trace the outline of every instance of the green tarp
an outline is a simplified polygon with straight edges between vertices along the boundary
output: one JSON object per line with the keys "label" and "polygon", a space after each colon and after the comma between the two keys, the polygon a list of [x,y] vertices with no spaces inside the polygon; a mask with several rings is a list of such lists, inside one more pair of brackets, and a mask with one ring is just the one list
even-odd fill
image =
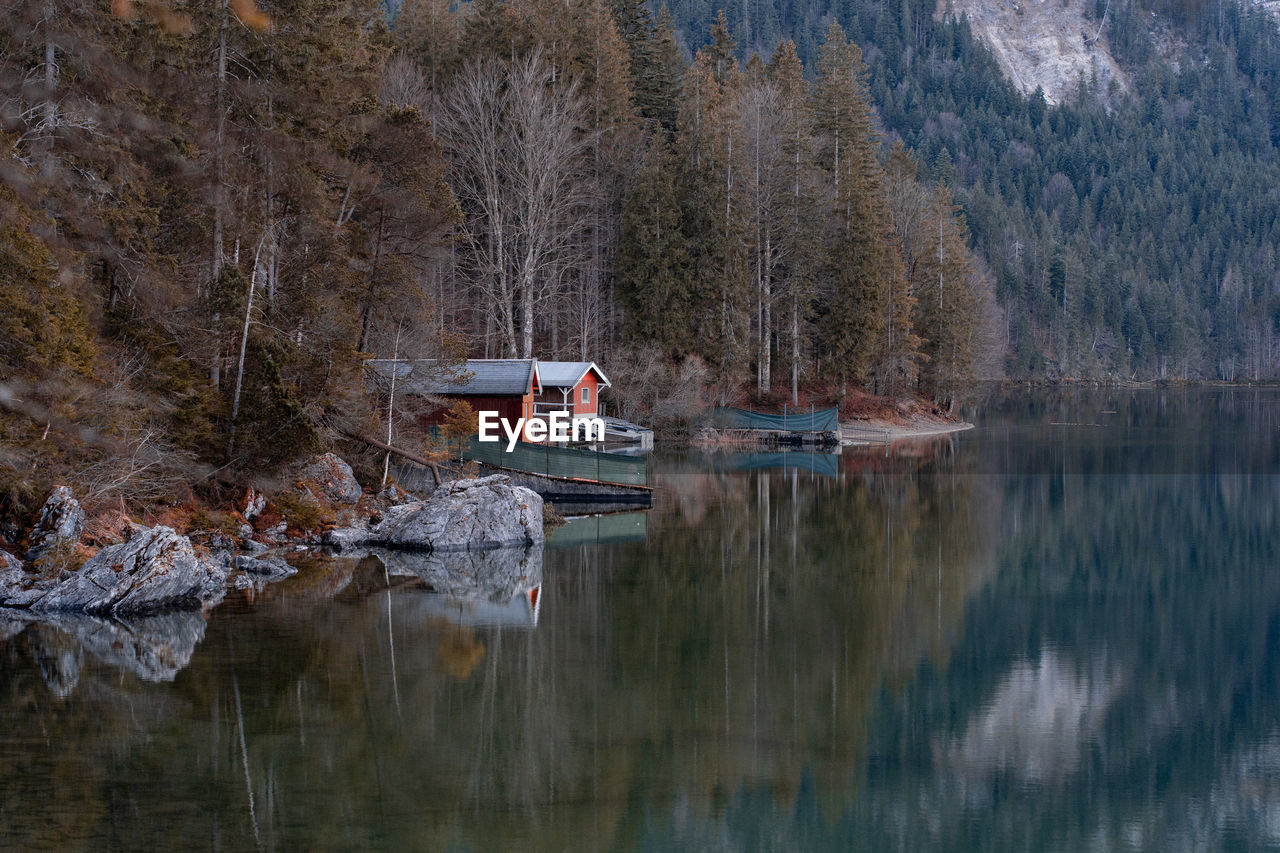
{"label": "green tarp", "polygon": [[719,428],[765,430],[802,433],[807,432],[831,432],[838,430],[838,410],[834,408],[808,412],[789,413],[784,415],[759,413],[732,407],[717,407],[714,414],[715,425]]}
{"label": "green tarp", "polygon": [[647,458],[539,444],[520,442],[508,453],[506,440],[480,443],[474,436],[463,453],[464,458],[481,463],[533,473],[559,477],[593,480],[605,483],[648,486]]}

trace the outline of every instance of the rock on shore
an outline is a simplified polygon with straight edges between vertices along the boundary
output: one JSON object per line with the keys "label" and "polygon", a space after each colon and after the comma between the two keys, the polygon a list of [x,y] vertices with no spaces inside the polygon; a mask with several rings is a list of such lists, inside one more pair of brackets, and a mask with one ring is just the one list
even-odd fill
{"label": "rock on shore", "polygon": [[341,528],[327,531],[324,542],[341,550],[364,545],[381,545],[390,547],[436,551],[480,550],[541,544],[544,540],[541,497],[530,489],[511,485],[506,475],[494,475],[486,478],[453,481],[440,486],[428,499],[390,507],[377,526]]}
{"label": "rock on shore", "polygon": [[70,489],[65,486],[57,486],[42,507],[40,518],[29,538],[30,546],[25,557],[30,561],[38,561],[45,557],[64,552],[69,553],[80,539],[86,520],[86,514],[74,497]]}
{"label": "rock on shore", "polygon": [[103,548],[77,571],[62,571],[55,578],[27,575],[20,565],[9,564],[0,570],[0,606],[28,610],[40,613],[82,613],[98,615],[145,614],[167,609],[199,609],[217,604],[225,594],[228,569],[221,561],[196,553],[189,540],[169,527],[160,526],[152,528],[134,527],[130,541]]}
{"label": "rock on shore", "polygon": [[331,452],[313,458],[301,471],[302,477],[313,482],[319,487],[330,502],[337,504],[356,504],[362,496],[362,489],[355,477],[351,467],[343,460]]}

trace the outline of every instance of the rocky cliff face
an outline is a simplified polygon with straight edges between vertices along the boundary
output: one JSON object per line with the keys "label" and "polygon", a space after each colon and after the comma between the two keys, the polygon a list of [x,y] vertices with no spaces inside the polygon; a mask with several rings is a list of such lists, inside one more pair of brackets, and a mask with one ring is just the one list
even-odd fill
{"label": "rocky cliff face", "polygon": [[1073,95],[1082,76],[1087,84],[1096,77],[1099,91],[1106,92],[1112,81],[1123,91],[1128,91],[1129,81],[1108,50],[1106,25],[1100,28],[1097,21],[1086,18],[1084,11],[1094,5],[1086,0],[941,0],[938,14],[949,16],[967,15],[974,33],[993,53],[1007,76],[1026,95],[1041,86],[1049,103],[1056,104]]}

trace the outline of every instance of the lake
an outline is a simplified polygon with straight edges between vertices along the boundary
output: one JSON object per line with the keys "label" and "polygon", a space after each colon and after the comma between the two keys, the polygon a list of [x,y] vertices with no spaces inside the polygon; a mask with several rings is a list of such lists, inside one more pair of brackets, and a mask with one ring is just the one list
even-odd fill
{"label": "lake", "polygon": [[0,845],[8,847],[278,849],[605,850],[1185,850],[1280,846],[1280,389],[1027,390],[993,393],[969,414],[976,430],[910,445],[832,455],[658,453],[651,465],[657,488],[652,511],[578,520],[557,530],[541,555],[526,555],[504,586],[434,594],[413,559],[300,560],[300,574],[280,584],[235,593],[207,616],[180,614],[124,623],[77,619],[33,625],[0,618]]}

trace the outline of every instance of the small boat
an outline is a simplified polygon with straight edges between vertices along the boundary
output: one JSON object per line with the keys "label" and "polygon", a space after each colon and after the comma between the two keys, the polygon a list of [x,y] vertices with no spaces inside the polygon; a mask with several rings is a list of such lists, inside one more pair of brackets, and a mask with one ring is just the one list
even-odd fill
{"label": "small boat", "polygon": [[653,450],[654,436],[653,430],[615,417],[602,417],[605,424],[605,443],[621,443],[635,445],[641,450]]}

